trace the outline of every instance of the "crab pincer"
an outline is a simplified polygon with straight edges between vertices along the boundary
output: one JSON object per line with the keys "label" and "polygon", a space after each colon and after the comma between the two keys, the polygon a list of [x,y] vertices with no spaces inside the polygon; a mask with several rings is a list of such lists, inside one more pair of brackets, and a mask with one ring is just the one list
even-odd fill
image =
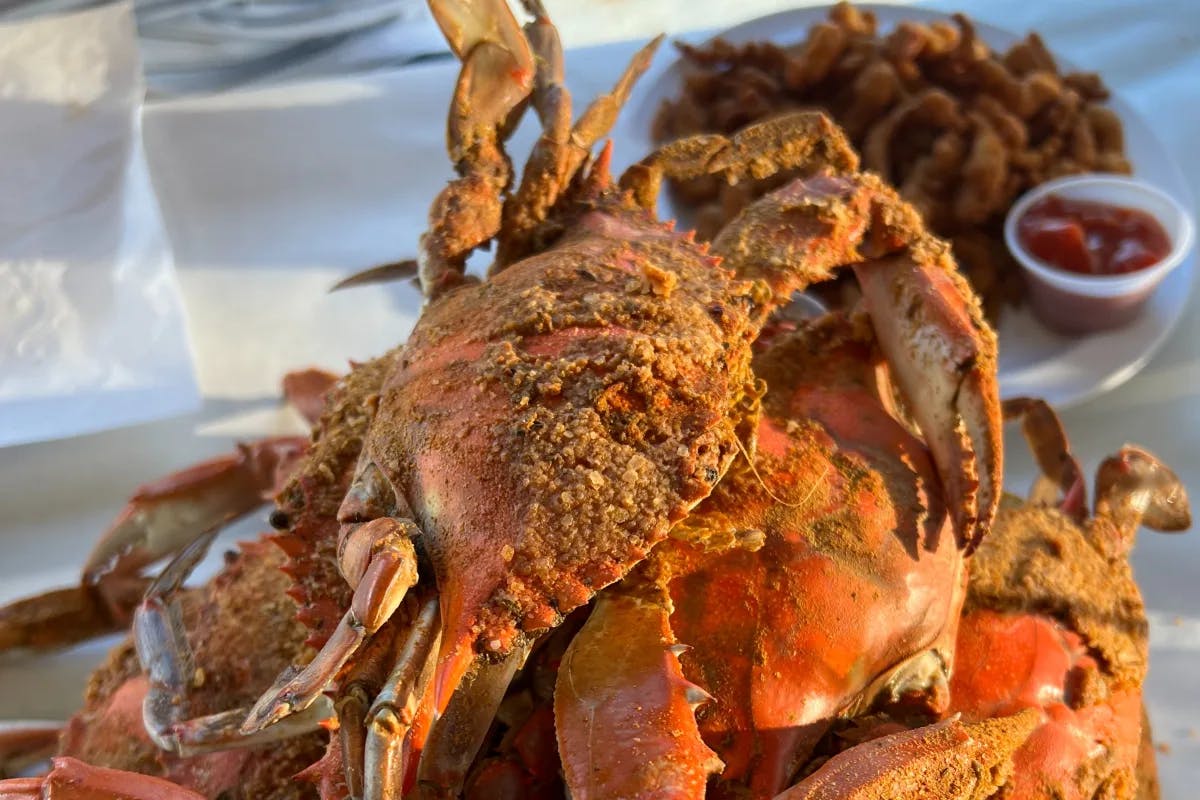
{"label": "crab pincer", "polygon": [[838,130],[822,116],[800,112],[747,128],[732,137],[705,134],[668,144],[633,167],[622,180],[644,204],[652,208],[662,177],[722,176],[731,183],[796,168],[811,173],[761,198],[728,223],[713,241],[713,250],[742,276],[765,279],[780,304],[809,284],[829,278],[837,267],[853,267],[877,336],[899,387],[931,448],[955,512],[955,527],[963,541],[975,547],[986,531],[998,501],[998,479],[1002,466],[995,378],[996,342],[974,295],[956,269],[947,244],[927,233],[916,211],[874,175],[856,172],[857,160]]}
{"label": "crab pincer", "polygon": [[786,303],[796,291],[833,276],[835,269],[852,266],[878,341],[898,387],[930,447],[949,500],[957,535],[972,550],[984,536],[998,505],[1002,455],[996,374],[996,337],[983,318],[978,300],[956,268],[947,243],[928,234],[917,211],[874,175],[856,172],[857,160],[840,131],[821,115],[799,112],[753,126],[728,139],[717,135],[698,136],[668,144],[638,164],[622,179],[642,202],[652,208],[662,177],[687,178],[711,173],[733,182],[746,178],[764,178],[780,170],[800,168],[812,173],[760,198],[727,224],[713,241],[713,251],[742,277],[765,280],[774,297],[767,310]]}

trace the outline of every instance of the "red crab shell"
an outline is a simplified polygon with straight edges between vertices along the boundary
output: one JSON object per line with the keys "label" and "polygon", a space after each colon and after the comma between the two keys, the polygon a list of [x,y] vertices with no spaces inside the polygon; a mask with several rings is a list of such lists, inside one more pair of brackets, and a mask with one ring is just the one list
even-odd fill
{"label": "red crab shell", "polygon": [[[712,697],[696,709],[700,735],[725,765],[708,796],[771,797],[785,788],[834,720],[906,692],[923,695],[928,714],[941,712],[965,581],[964,556],[951,531],[937,476],[923,443],[892,418],[879,402],[870,340],[856,337],[845,322],[834,319],[781,340],[755,362],[756,373],[769,381],[753,468],[740,464],[674,535],[626,583],[631,599],[602,601],[565,658],[557,702],[560,747],[573,797],[654,796],[655,787],[694,785],[689,772],[706,761],[680,752],[669,767],[657,767],[634,792],[627,763],[648,763],[656,740],[678,738],[679,724],[667,720],[638,736],[621,736],[621,708],[690,708],[646,698],[666,696],[653,689],[656,672],[623,656],[637,647],[657,651],[642,635],[655,618],[646,608],[657,603],[664,611],[662,640],[687,646],[680,656],[682,675]],[[600,757],[584,741],[598,734],[617,742]],[[896,676],[925,661],[923,675]]]}
{"label": "red crab shell", "polygon": [[362,460],[376,465],[411,510],[436,573],[448,656],[461,647],[505,654],[520,631],[542,631],[628,571],[712,487],[736,451],[731,408],[749,383],[749,301],[696,245],[637,214],[585,213],[572,234],[552,249],[513,265],[486,283],[459,290],[427,308],[381,392]]}

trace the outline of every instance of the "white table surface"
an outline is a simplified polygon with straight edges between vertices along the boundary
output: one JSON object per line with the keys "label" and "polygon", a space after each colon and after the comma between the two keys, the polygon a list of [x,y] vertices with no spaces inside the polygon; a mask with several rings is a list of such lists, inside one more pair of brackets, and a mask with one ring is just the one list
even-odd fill
{"label": "white table surface", "polygon": [[[135,484],[230,448],[233,438],[296,422],[278,411],[274,388],[283,369],[316,362],[336,369],[348,358],[365,358],[402,339],[413,320],[397,308],[412,304],[400,286],[327,296],[323,290],[338,276],[374,261],[410,255],[413,242],[396,240],[400,220],[419,219],[448,169],[427,167],[445,157],[431,149],[429,125],[441,131],[442,119],[405,119],[404,108],[417,93],[448,97],[448,85],[422,82],[420,69],[304,88],[305,103],[291,108],[277,90],[256,90],[210,99],[176,101],[150,107],[144,119],[147,147],[183,286],[206,406],[193,416],[68,440],[0,450],[0,603],[38,588],[64,583]],[[1145,115],[1161,121],[1160,136],[1184,167],[1194,192],[1200,194],[1200,162],[1193,153],[1200,136],[1200,16],[1192,0],[1010,3],[982,0],[954,5],[1003,28],[1040,30],[1054,51],[1095,69]],[[1160,758],[1167,798],[1191,797],[1200,778],[1200,681],[1200,537],[1146,534],[1133,557],[1153,616],[1152,673],[1147,687],[1157,739],[1171,748]],[[1193,489],[1200,485],[1200,316],[1192,309],[1160,354],[1129,384],[1064,414],[1074,445],[1089,469],[1127,440],[1148,446],[1170,463]],[[641,37],[652,31],[719,27],[785,6],[769,0],[665,2],[549,0],[567,43]],[[37,662],[0,660],[0,706],[6,716],[63,717],[78,704],[78,688],[101,649],[95,647]],[[1009,438],[1009,487],[1027,486],[1033,470],[1015,431]],[[351,212],[328,199],[330,186],[352,186],[361,204]],[[573,76],[572,85],[581,97],[590,96],[610,75]],[[279,106],[269,124],[247,126],[266,102]],[[260,518],[233,531],[244,536],[266,526]],[[333,142],[361,142],[359,151]]]}

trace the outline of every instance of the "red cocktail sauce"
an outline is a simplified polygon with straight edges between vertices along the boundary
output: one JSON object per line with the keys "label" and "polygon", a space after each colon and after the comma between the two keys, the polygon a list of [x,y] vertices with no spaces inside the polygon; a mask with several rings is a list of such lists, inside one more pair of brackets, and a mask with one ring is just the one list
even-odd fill
{"label": "red cocktail sauce", "polygon": [[1161,223],[1143,211],[1091,201],[1070,199],[1050,194],[1029,207],[1018,221],[1017,229],[1019,241],[1030,253],[1046,263],[1070,272],[1094,275],[1111,275],[1134,272],[1153,266],[1169,254],[1172,245]]}

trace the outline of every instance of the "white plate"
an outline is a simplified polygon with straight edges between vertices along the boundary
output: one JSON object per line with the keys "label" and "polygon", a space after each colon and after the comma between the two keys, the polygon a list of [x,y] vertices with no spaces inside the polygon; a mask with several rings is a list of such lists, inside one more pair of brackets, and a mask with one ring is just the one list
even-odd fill
{"label": "white plate", "polygon": [[[1194,279],[1196,258],[1194,251],[1159,287],[1142,315],[1133,323],[1118,330],[1081,337],[1064,337],[1049,330],[1034,318],[1028,307],[1004,309],[999,329],[1000,351],[999,377],[1002,396],[1040,396],[1061,409],[1076,405],[1119,386],[1139,371],[1156,352],[1182,317]],[[1142,117],[1117,95],[1109,103],[1124,122],[1127,152],[1137,176],[1154,184],[1178,199],[1195,216],[1194,202],[1181,170]],[[649,77],[631,103],[620,131],[628,138],[615,144],[618,151],[647,152],[654,147],[650,134],[652,121],[662,100],[679,96],[683,63],[677,60]],[[759,18],[719,34],[733,43],[765,39],[788,44],[804,39],[810,26],[827,18],[829,5],[794,10]],[[874,12],[884,33],[903,20],[926,22],[948,19],[947,14],[923,8],[861,3],[858,8]],[[976,21],[978,36],[995,50],[1005,50],[1022,36]],[[672,213],[669,199],[664,195],[661,208],[664,217]],[[1070,71],[1078,67],[1059,58],[1059,68]],[[1103,72],[1103,64],[1089,64],[1085,67]]]}

